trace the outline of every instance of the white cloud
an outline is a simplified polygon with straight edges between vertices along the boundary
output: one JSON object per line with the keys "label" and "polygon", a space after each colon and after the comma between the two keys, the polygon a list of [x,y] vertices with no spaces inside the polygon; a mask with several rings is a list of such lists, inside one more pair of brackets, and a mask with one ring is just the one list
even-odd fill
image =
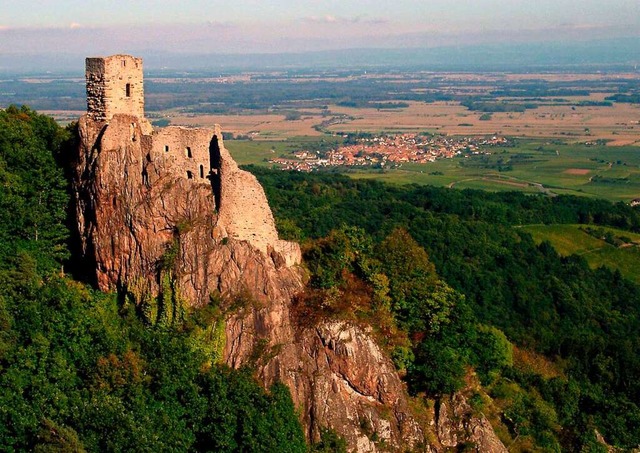
{"label": "white cloud", "polygon": [[319,23],[333,23],[337,21],[336,17],[331,15],[327,15],[323,16],[309,16],[303,19],[304,20],[308,22]]}
{"label": "white cloud", "polygon": [[69,26],[70,29],[77,29],[82,28],[82,25],[76,22],[71,22]]}
{"label": "white cloud", "polygon": [[383,24],[388,22],[388,20],[381,18],[368,18],[365,16],[343,17],[333,15],[327,14],[323,16],[309,16],[302,19],[303,21],[321,24],[361,24],[365,25],[378,24]]}
{"label": "white cloud", "polygon": [[562,23],[556,28],[560,30],[564,29],[569,30],[587,30],[598,29],[611,28],[611,25],[594,24],[586,23]]}

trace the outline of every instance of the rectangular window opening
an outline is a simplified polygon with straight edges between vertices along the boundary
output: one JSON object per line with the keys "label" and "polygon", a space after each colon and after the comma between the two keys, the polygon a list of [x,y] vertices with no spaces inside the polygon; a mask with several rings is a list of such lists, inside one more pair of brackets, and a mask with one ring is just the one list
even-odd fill
{"label": "rectangular window opening", "polygon": [[126,97],[131,97],[131,84],[129,83],[127,83],[125,87],[125,91]]}

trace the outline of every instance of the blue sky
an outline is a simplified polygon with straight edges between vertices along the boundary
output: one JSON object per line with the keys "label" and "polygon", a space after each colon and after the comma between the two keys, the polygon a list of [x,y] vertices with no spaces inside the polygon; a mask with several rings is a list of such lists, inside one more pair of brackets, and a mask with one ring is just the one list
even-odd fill
{"label": "blue sky", "polygon": [[265,0],[208,1],[200,0],[163,0],[153,1],[119,0],[27,1],[3,0],[0,4],[0,53],[34,53],[65,49],[70,52],[94,54],[128,51],[183,51],[223,53],[279,52],[368,47],[432,47],[442,45],[553,40],[581,40],[620,37],[640,36],[640,0],[390,0],[341,0]]}

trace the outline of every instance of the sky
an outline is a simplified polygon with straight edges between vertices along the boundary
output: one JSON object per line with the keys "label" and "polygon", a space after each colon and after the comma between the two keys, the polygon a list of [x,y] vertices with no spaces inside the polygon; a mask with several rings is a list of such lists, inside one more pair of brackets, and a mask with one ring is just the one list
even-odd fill
{"label": "sky", "polygon": [[232,2],[215,0],[165,0],[149,1],[127,0],[19,0],[2,0],[0,4],[0,56],[60,52],[100,55],[123,52],[256,53],[271,53],[360,48],[405,48],[514,42],[585,40],[640,36],[640,0],[300,0],[236,0]]}

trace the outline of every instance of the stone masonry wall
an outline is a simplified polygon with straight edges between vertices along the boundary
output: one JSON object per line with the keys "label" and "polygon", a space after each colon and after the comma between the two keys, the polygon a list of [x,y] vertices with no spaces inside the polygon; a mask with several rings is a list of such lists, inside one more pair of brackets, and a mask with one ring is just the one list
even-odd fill
{"label": "stone masonry wall", "polygon": [[211,181],[216,207],[219,213],[218,229],[223,237],[227,235],[240,240],[246,240],[266,254],[270,247],[284,256],[287,266],[299,262],[297,247],[278,240],[275,222],[262,187],[253,175],[240,169],[225,148],[222,140],[220,126],[216,125],[213,129],[201,128],[168,127],[156,130],[152,137],[152,146],[149,159],[156,167],[173,176],[200,181],[207,178]]}
{"label": "stone masonry wall", "polygon": [[210,149],[213,141],[222,135],[218,125],[215,129],[199,128],[170,127],[154,130],[150,159],[174,175],[190,179],[204,179],[209,178],[211,169],[210,160]]}
{"label": "stone masonry wall", "polygon": [[115,114],[121,113],[134,115],[142,119],[144,118],[144,99],[142,59],[126,55],[115,55],[107,57],[86,58],[87,108],[88,114],[91,119],[98,121],[108,121]]}
{"label": "stone masonry wall", "polygon": [[[209,183],[213,194],[213,207],[218,215],[218,221],[211,228],[217,238],[229,236],[239,240],[245,240],[267,255],[275,253],[277,259],[287,266],[301,262],[299,245],[278,240],[275,222],[262,187],[254,176],[239,168],[224,146],[219,124],[212,128],[167,127],[154,130],[144,116],[144,98],[142,60],[128,55],[115,55],[102,58],[86,58],[86,71],[88,119],[95,122],[104,123],[108,133],[109,123],[119,122],[118,140],[108,147],[113,150],[139,140],[145,161],[140,163],[140,174],[142,185],[149,187],[154,184],[166,184],[176,177],[196,185]],[[131,124],[126,133],[122,132],[122,120]]]}

